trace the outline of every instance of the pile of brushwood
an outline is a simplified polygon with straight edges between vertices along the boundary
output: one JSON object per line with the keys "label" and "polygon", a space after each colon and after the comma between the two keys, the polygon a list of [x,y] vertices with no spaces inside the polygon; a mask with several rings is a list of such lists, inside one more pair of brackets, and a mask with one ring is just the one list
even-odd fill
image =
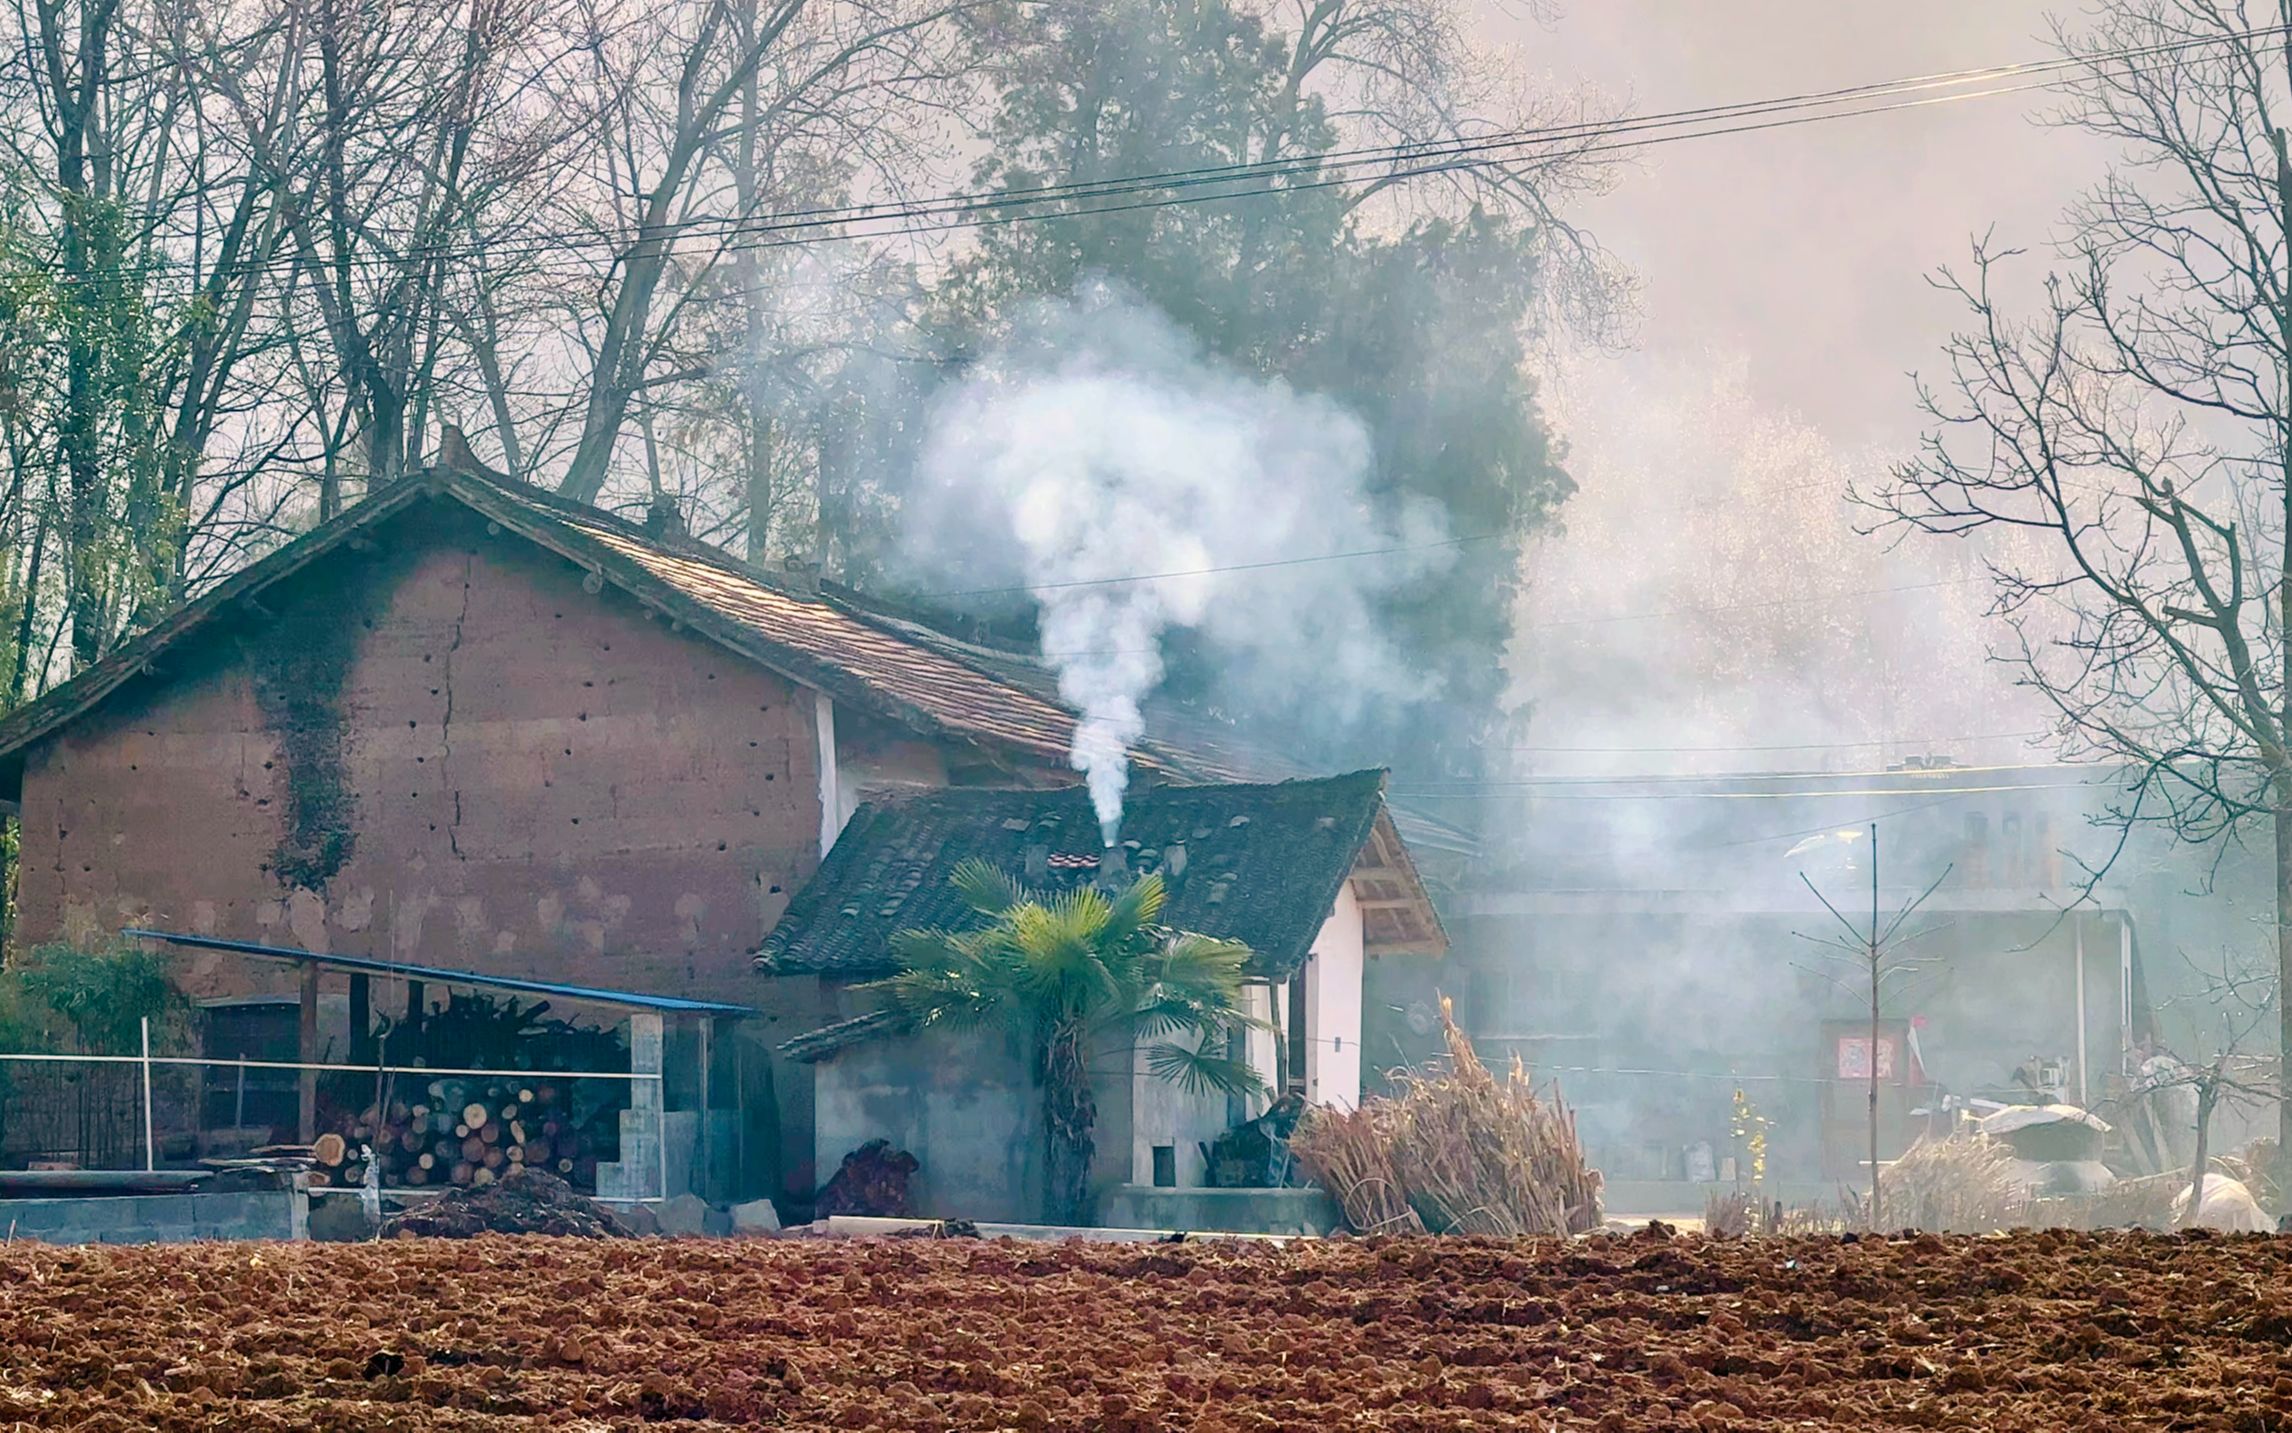
{"label": "pile of brushwood", "polygon": [[906,1217],[910,1212],[908,1181],[920,1166],[914,1155],[894,1147],[885,1139],[872,1139],[846,1155],[837,1172],[815,1197],[815,1212],[820,1219],[836,1215]]}
{"label": "pile of brushwood", "polygon": [[1291,1150],[1310,1174],[1336,1198],[1351,1228],[1363,1233],[1421,1232],[1504,1236],[1577,1234],[1599,1227],[1600,1176],[1585,1160],[1572,1113],[1556,1096],[1541,1100],[1517,1056],[1501,1081],[1481,1063],[1444,998],[1442,1016],[1449,1058],[1445,1067],[1407,1071],[1394,1097],[1368,1099],[1355,1111],[1311,1108],[1291,1138]]}
{"label": "pile of brushwood", "polygon": [[611,1211],[574,1191],[563,1179],[537,1169],[523,1169],[479,1188],[459,1189],[386,1218],[381,1227],[380,1237],[408,1239],[422,1237],[469,1238],[488,1233],[552,1235],[585,1238],[631,1237],[633,1233]]}

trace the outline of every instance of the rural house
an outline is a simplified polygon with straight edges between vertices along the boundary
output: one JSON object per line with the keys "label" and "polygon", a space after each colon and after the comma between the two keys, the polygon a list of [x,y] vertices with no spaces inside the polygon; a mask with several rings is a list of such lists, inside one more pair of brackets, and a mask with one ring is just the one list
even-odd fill
{"label": "rural house", "polygon": [[[1368,960],[1441,953],[1447,944],[1438,918],[1385,807],[1381,771],[1268,785],[1161,786],[1134,797],[1125,809],[1122,846],[1102,853],[1098,821],[1084,790],[948,790],[865,804],[757,955],[758,968],[780,979],[819,983],[819,1007],[846,1017],[788,1043],[787,1054],[815,1066],[817,1153],[823,1168],[866,1139],[884,1136],[921,1159],[916,1198],[923,1213],[1029,1219],[1042,1204],[1042,1152],[1032,1072],[1023,1051],[999,1031],[905,1032],[855,984],[897,972],[891,937],[908,928],[960,928],[973,919],[949,881],[963,860],[985,860],[1039,893],[1159,872],[1168,892],[1164,924],[1249,945],[1252,1010],[1269,1028],[1250,1037],[1250,1061],[1268,1088],[1349,1109],[1361,1097],[1364,974]],[[1207,1182],[1207,1144],[1251,1114],[1223,1097],[1194,1097],[1147,1073],[1132,1047],[1100,1051],[1096,1192],[1124,1185],[1198,1187]]]}
{"label": "rural house", "polygon": [[[815,1182],[811,1068],[769,1053],[781,1042],[835,1018],[805,981],[763,981],[750,962],[867,795],[939,787],[1065,788],[1073,721],[1048,674],[1021,655],[972,643],[801,571],[764,572],[682,536],[672,521],[635,524],[463,465],[414,474],[256,561],[0,725],[0,797],[21,816],[19,944],[135,927],[631,992],[667,993],[761,1009],[742,1031],[748,1186],[807,1201]],[[197,997],[286,995],[293,981],[212,950],[178,957],[181,981]],[[1246,776],[1220,759],[1147,741],[1132,752],[1136,788]],[[359,1036],[336,992],[318,1043]]]}

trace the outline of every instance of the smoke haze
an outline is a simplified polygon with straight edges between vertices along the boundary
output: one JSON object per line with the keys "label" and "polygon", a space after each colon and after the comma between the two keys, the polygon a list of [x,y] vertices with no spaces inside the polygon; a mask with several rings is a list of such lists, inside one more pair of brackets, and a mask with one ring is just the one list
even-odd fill
{"label": "smoke haze", "polygon": [[[1336,403],[1219,363],[1166,317],[1105,283],[1090,283],[1071,299],[1028,306],[999,344],[936,400],[930,413],[917,486],[903,508],[903,543],[924,569],[970,589],[942,595],[974,605],[1005,583],[1034,603],[1043,657],[1057,674],[1062,695],[1081,713],[1071,760],[1086,777],[1109,845],[1116,839],[1127,776],[1127,751],[1146,731],[1145,702],[1164,678],[1171,635],[1193,632],[1234,677],[1232,697],[1310,705],[1337,722],[1404,688],[1421,698],[1423,686],[1375,619],[1372,598],[1449,560],[1448,533],[1430,503],[1380,504],[1370,494],[1372,447],[1363,423]],[[1280,582],[1244,582],[1270,563],[1291,567]],[[1367,549],[1384,554],[1375,560],[1296,561]]]}

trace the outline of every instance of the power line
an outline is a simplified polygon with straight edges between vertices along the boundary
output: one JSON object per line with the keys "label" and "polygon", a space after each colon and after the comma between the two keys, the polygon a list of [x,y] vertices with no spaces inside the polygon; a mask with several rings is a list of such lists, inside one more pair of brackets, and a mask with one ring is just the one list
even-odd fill
{"label": "power line", "polygon": [[[1517,790],[1533,801],[1754,800],[1919,797],[1933,794],[1933,787],[1900,789],[1876,788],[1848,789],[1759,790],[1537,793],[1526,790],[1526,782],[1496,780],[1472,783],[1460,783],[1444,790],[1416,786],[1396,787],[1394,792],[1411,800],[1444,799],[1478,799],[1496,791]],[[2082,781],[2009,783],[1942,788],[1952,797],[1976,794],[2096,787],[2098,782]]]}
{"label": "power line", "polygon": [[[881,203],[822,207],[767,216],[760,220],[719,219],[709,222],[735,233],[774,232],[888,218],[934,217],[1063,200],[1120,197],[1132,193],[1220,184],[1371,165],[1443,163],[1436,172],[1495,163],[1503,152],[1577,139],[1606,141],[1590,152],[1740,131],[1724,129],[1666,133],[1694,123],[1765,116],[1992,80],[2052,75],[2120,60],[2143,59],[2285,33],[2292,27],[2278,25],[2220,36],[2183,39],[2083,56],[2066,56],[1670,111],[1650,115],[1517,129],[1484,135],[1332,151],[1267,160],[954,195],[909,204]],[[1854,116],[1965,98],[1982,98],[2044,87],[2035,82],[1896,105],[1807,116],[1808,120]],[[1614,136],[1653,132],[1655,139],[1622,146]],[[1353,178],[1324,179],[1318,184],[1295,187],[1301,191]]]}
{"label": "power line", "polygon": [[1682,616],[1713,615],[1800,605],[1810,602],[1853,597],[1872,597],[1966,585],[1986,581],[1987,577],[1979,575],[1865,589],[1834,590],[1794,597],[1771,599],[1743,603],[1687,607],[1592,617],[1545,620],[1520,624],[1522,630],[1549,629],[1673,618]]}
{"label": "power line", "polygon": [[2049,728],[2026,731],[1942,736],[1879,737],[1864,740],[1797,743],[1720,745],[1582,746],[1513,745],[1504,749],[1514,752],[1542,754],[1656,754],[1735,753],[1851,749],[1890,745],[1913,746],[1942,746],[1950,743],[2034,738],[2049,735]]}
{"label": "power line", "polygon": [[1984,775],[2008,772],[2061,770],[2067,763],[2045,762],[1958,766],[1935,769],[1901,768],[1833,772],[1805,771],[1710,773],[1665,773],[1609,776],[1571,775],[1537,776],[1459,783],[1480,786],[1536,787],[1557,786],[1620,786],[1695,783],[1804,781],[1810,779],[1844,780]]}
{"label": "power line", "polygon": [[[921,201],[819,207],[755,216],[681,220],[661,241],[712,234],[793,236],[724,244],[726,253],[829,241],[924,234],[1018,222],[1040,222],[1231,199],[1306,192],[1363,181],[1358,174],[1326,175],[1328,168],[1349,170],[1380,163],[1397,167],[1374,177],[1385,183],[1488,166],[1512,151],[1578,139],[1601,140],[1576,152],[1589,155],[2026,92],[2047,87],[2062,72],[2292,33],[2292,26],[2278,26],[2137,47],[1675,111],[1623,120],[1521,129],[1484,137],[1358,149],[1284,159],[1000,191],[958,193]],[[646,235],[623,244],[593,231],[532,231],[519,238],[410,246],[390,255],[350,254],[330,261],[334,266],[407,268],[435,260],[603,246],[616,264]],[[1286,177],[1290,173],[1324,174],[1307,183],[1225,188],[1210,194],[1181,193],[1135,203],[1029,212],[1024,207]],[[1844,109],[1840,104],[2007,77],[2023,82]],[[282,254],[223,267],[240,275],[303,263],[298,255]],[[828,234],[809,232],[890,221],[904,227]],[[93,280],[96,271],[62,278],[66,282]],[[912,220],[932,218],[947,222],[909,228]],[[1710,121],[1746,118],[1758,122],[1712,125]]]}
{"label": "power line", "polygon": [[[1022,594],[1096,586],[1118,585],[1289,567],[1349,559],[1444,549],[1504,538],[1507,534],[1487,533],[1417,544],[1407,544],[1134,575],[1040,582],[911,594],[915,600],[931,600],[989,595]],[[1054,654],[1061,656],[1112,655],[1126,654],[1122,648],[1105,651]]]}
{"label": "power line", "polygon": [[1966,69],[1607,120],[1521,128],[1478,135],[1333,150],[1289,157],[951,195],[916,203],[878,202],[808,208],[755,218],[716,217],[695,222],[733,231],[831,224],[883,217],[911,217],[925,209],[991,208],[1075,198],[1106,197],[1139,190],[1316,172],[1331,167],[1444,159],[1579,138],[1603,139],[1618,134],[1675,128],[1690,121],[1732,118],[1895,95],[1992,80],[2053,74],[2120,59],[2138,59],[2247,40],[2287,30],[2280,25],[2212,37],[2197,37],[2100,53]]}

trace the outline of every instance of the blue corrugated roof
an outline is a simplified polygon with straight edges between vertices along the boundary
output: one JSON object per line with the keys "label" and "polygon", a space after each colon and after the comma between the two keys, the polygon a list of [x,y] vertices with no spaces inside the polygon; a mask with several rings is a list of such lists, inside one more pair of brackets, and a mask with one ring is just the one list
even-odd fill
{"label": "blue corrugated roof", "polygon": [[443,984],[456,984],[544,995],[599,1004],[676,1013],[746,1016],[756,1013],[749,1007],[670,996],[611,990],[307,950],[171,932],[132,928],[121,931],[123,937],[151,940],[177,946],[313,964],[362,973],[383,974]]}

